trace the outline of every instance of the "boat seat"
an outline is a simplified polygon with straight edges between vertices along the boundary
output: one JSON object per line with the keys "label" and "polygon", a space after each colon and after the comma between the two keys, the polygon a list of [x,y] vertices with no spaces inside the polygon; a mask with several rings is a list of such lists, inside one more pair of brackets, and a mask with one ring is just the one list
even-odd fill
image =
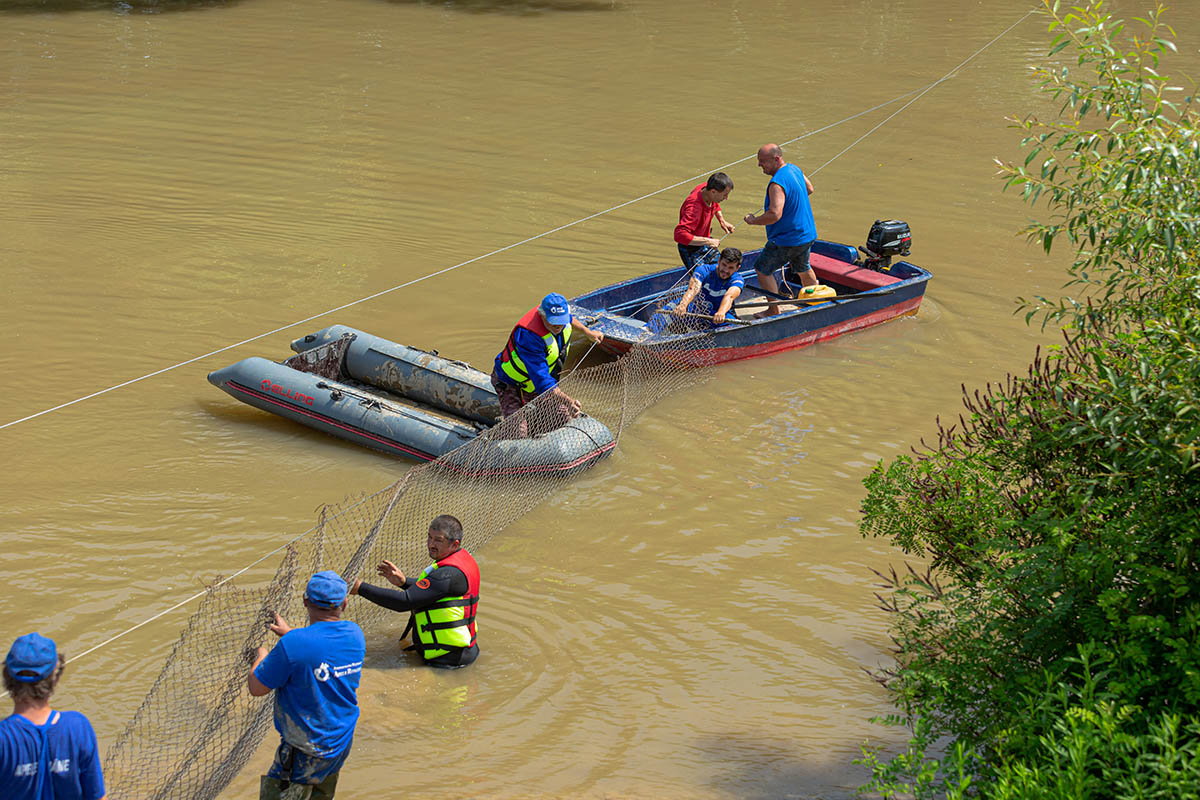
{"label": "boat seat", "polygon": [[899,277],[841,261],[814,253],[810,257],[810,265],[817,271],[822,283],[833,283],[849,287],[857,291],[867,291],[875,288],[892,285],[901,281]]}
{"label": "boat seat", "polygon": [[[766,309],[766,306],[756,306],[756,307],[744,309],[736,308],[734,312],[738,319],[751,319],[758,313]],[[781,313],[786,313],[800,309],[803,306],[790,302],[781,302],[778,307]],[[756,293],[754,301],[756,303],[772,299]],[[753,291],[753,287],[747,287],[749,290]]]}

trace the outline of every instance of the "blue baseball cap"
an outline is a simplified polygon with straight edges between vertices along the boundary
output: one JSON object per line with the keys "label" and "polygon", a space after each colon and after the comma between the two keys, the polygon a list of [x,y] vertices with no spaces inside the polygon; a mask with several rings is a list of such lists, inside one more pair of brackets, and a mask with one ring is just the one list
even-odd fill
{"label": "blue baseball cap", "polygon": [[53,673],[58,664],[58,655],[56,646],[54,641],[35,632],[16,638],[5,659],[5,665],[10,676],[20,682],[33,683],[44,679]]}
{"label": "blue baseball cap", "polygon": [[570,323],[572,318],[566,298],[562,294],[556,293],[550,293],[543,298],[540,307],[545,316],[547,323],[553,325],[566,325]]}
{"label": "blue baseball cap", "polygon": [[339,574],[331,570],[316,572],[310,579],[306,588],[304,597],[315,605],[326,607],[337,607],[346,599],[348,586]]}

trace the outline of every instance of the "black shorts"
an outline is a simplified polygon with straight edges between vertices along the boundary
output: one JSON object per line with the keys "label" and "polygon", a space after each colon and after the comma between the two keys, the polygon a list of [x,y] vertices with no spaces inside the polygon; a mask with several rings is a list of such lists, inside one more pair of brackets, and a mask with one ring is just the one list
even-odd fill
{"label": "black shorts", "polygon": [[473,664],[479,654],[478,644],[465,648],[454,648],[440,656],[425,660],[425,665],[436,668],[447,669],[456,669]]}
{"label": "black shorts", "polygon": [[809,257],[812,243],[795,246],[779,246],[769,241],[759,255],[754,265],[757,273],[761,275],[770,275],[777,269],[785,265],[789,266],[788,272],[797,273],[808,272],[811,268]]}

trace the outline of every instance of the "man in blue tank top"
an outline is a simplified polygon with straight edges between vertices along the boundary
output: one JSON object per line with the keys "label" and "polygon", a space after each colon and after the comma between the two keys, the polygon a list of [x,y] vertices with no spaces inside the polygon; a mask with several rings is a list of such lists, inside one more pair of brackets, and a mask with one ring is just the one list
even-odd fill
{"label": "man in blue tank top", "polygon": [[53,710],[48,702],[62,674],[64,661],[52,640],[35,632],[19,637],[8,652],[3,669],[3,686],[14,702],[13,714],[0,722],[0,798],[7,800],[102,800],[106,795],[95,733],[88,720],[79,712]]}
{"label": "man in blue tank top", "polygon": [[[764,211],[759,214],[747,214],[744,219],[748,225],[765,225],[768,241],[754,264],[760,285],[765,291],[792,296],[785,283],[781,287],[772,274],[781,267],[790,265],[790,271],[796,273],[802,286],[811,286],[819,283],[809,264],[810,248],[817,237],[815,222],[808,196],[813,192],[813,185],[796,165],[786,162],[778,145],[771,143],[760,148],[757,155],[758,164],[764,173],[771,177],[764,203]],[[777,305],[771,305],[758,316],[771,316],[779,313]]]}
{"label": "man in blue tank top", "polygon": [[336,572],[325,570],[312,575],[303,596],[310,623],[305,627],[293,629],[276,613],[269,630],[282,637],[272,650],[260,647],[247,682],[251,696],[263,696],[275,690],[274,722],[282,740],[270,769],[260,783],[260,800],[295,798],[329,800],[334,797],[339,772],[349,753],[358,716],[357,694],[365,652],[365,637],[356,622],[340,619],[346,607],[347,584]]}

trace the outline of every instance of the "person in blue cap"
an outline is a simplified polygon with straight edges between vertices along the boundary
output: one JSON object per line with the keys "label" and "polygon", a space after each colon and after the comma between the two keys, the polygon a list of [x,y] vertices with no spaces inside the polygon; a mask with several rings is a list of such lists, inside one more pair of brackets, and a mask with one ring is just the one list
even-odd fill
{"label": "person in blue cap", "polygon": [[247,683],[251,696],[265,696],[274,690],[274,722],[282,740],[269,770],[260,782],[260,800],[328,800],[334,796],[339,773],[349,753],[358,716],[357,694],[365,652],[365,638],[358,624],[341,618],[346,606],[347,584],[335,571],[316,572],[307,583],[303,601],[310,621],[306,627],[292,629],[277,612],[269,629],[281,638],[271,651],[259,646]]}
{"label": "person in blue cap", "polygon": [[102,800],[106,795],[95,733],[88,719],[79,712],[53,710],[48,703],[63,673],[64,660],[53,640],[34,632],[16,638],[7,655],[3,669],[3,685],[13,701],[13,714],[0,722],[0,798],[7,800]]}
{"label": "person in blue cap", "polygon": [[[558,377],[574,329],[598,344],[603,341],[603,334],[589,328],[571,314],[565,297],[558,293],[550,293],[536,306],[521,317],[514,328],[505,346],[496,357],[491,382],[497,392],[502,415],[508,418],[540,394],[550,392],[555,398],[546,405],[548,423],[538,426],[547,431],[559,427],[581,412],[581,404],[561,390],[558,384]],[[519,436],[524,437],[529,433],[526,421],[522,418]]]}

